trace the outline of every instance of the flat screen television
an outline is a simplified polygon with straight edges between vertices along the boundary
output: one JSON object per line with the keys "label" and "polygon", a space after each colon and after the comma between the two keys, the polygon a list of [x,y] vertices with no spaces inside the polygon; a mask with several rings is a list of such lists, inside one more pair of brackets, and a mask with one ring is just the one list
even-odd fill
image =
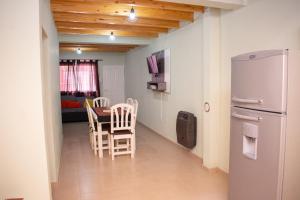
{"label": "flat screen television", "polygon": [[164,51],[160,51],[160,52],[153,53],[151,56],[147,57],[147,61],[149,73],[151,74],[155,74],[164,73],[164,66],[165,60],[164,55]]}
{"label": "flat screen television", "polygon": [[159,72],[157,62],[156,56],[154,55],[152,55],[148,57],[147,60],[148,67],[149,73],[154,74],[158,74]]}

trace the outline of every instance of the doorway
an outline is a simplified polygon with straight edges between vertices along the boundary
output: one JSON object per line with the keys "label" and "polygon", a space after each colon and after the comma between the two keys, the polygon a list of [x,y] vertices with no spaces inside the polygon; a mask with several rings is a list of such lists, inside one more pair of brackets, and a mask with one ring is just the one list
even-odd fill
{"label": "doorway", "polygon": [[124,91],[125,87],[124,78],[124,66],[122,65],[107,65],[103,66],[103,83],[102,81],[103,87],[102,96],[109,98],[112,106],[113,105],[119,103],[123,103],[125,98]]}

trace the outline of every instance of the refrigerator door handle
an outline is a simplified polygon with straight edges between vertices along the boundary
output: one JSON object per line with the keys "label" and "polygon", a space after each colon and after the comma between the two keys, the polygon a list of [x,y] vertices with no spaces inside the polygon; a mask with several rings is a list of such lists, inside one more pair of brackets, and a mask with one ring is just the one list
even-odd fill
{"label": "refrigerator door handle", "polygon": [[233,102],[243,103],[254,104],[259,104],[263,103],[263,100],[257,100],[249,99],[245,99],[234,97],[232,99]]}
{"label": "refrigerator door handle", "polygon": [[262,120],[262,117],[254,117],[242,115],[234,113],[232,113],[232,117],[239,118],[237,119],[242,119],[252,121],[258,121]]}

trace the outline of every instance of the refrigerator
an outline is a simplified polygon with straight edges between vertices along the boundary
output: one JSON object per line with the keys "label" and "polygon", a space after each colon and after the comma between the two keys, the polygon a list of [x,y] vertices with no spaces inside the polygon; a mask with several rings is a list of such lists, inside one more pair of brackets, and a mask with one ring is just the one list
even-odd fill
{"label": "refrigerator", "polygon": [[300,56],[299,52],[290,50],[266,50],[239,55],[232,58],[231,79],[231,111],[230,144],[229,183],[229,200],[300,200]]}

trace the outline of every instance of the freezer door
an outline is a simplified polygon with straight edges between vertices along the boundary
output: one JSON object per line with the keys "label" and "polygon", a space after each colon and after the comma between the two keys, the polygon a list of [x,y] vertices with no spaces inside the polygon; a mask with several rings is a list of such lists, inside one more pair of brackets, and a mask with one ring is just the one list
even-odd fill
{"label": "freezer door", "polygon": [[232,92],[231,90],[232,98],[232,105],[260,110],[272,111],[275,112],[286,112],[286,102],[287,80],[287,51],[283,50],[275,50],[271,51],[264,51],[245,54],[232,58]]}
{"label": "freezer door", "polygon": [[232,108],[231,119],[230,153],[229,186],[229,200],[281,200],[283,173],[283,152],[285,139],[284,138],[285,122],[286,117],[283,115],[237,108]]}

